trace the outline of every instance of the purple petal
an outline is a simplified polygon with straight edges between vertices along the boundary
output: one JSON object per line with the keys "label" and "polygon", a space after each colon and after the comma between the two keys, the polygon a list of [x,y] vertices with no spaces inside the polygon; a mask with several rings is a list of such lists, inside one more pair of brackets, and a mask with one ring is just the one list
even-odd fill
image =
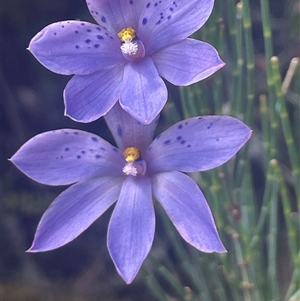
{"label": "purple petal", "polygon": [[101,27],[87,22],[77,21],[65,21],[54,23],[46,27],[35,36],[30,42],[29,49],[39,62],[51,71],[61,74],[89,74],[112,65],[123,64],[125,60],[120,50],[120,42],[118,37],[112,37]]}
{"label": "purple petal", "polygon": [[122,170],[125,161],[121,152],[103,139],[93,134],[82,131],[70,129],[63,129],[40,134],[34,137],[24,144],[11,159],[11,160],[21,171],[34,180],[44,184],[53,185],[65,185],[84,180],[97,176],[123,175]]}
{"label": "purple petal", "polygon": [[32,246],[28,251],[33,252],[48,251],[62,246],[73,240],[85,230],[113,204],[117,199],[119,195],[124,177],[102,177],[75,184],[60,194],[53,202],[44,214],[38,226]]}
{"label": "purple petal", "polygon": [[144,260],[148,254],[151,248],[154,236],[155,228],[155,219],[151,188],[151,180],[147,177],[127,177],[123,184],[119,199],[113,212],[110,222],[108,232],[108,248],[112,259],[120,276],[128,283],[131,283],[138,272]]}
{"label": "purple petal", "polygon": [[125,64],[123,83],[121,90],[120,102],[123,109],[129,113],[134,118],[143,124],[148,124],[152,122],[163,108],[167,100],[167,89],[163,81],[160,77],[151,58],[145,57],[141,61]]}
{"label": "purple petal", "polygon": [[114,106],[105,116],[105,120],[120,150],[124,150],[125,148],[133,146],[138,147],[142,154],[145,154],[147,148],[153,139],[154,132],[156,128],[158,122],[159,116],[156,117],[153,122],[148,125],[143,125],[138,122],[122,109],[118,101]]}
{"label": "purple petal", "polygon": [[141,6],[144,1],[136,0],[100,0],[87,0],[87,4],[91,14],[98,23],[109,31],[117,36],[117,33],[121,30],[127,27],[131,27],[137,29],[138,22],[138,18],[140,14]]}
{"label": "purple petal", "polygon": [[145,1],[145,8],[140,16],[138,34],[139,37],[143,42],[149,55],[162,48],[180,41],[188,37],[202,26],[207,20],[211,13],[214,2],[213,0],[183,0],[179,1]]}
{"label": "purple petal", "polygon": [[195,117],[179,122],[171,127],[156,138],[149,147],[145,159],[148,163],[148,172],[153,173],[172,170],[178,170],[188,172],[202,171],[214,168],[224,163],[234,156],[243,145],[247,142],[251,135],[251,130],[242,122],[235,118],[227,116],[205,116],[201,117]]}
{"label": "purple petal", "polygon": [[224,65],[217,52],[214,47],[206,43],[192,39],[187,39],[162,49],[152,55],[152,57],[158,70],[159,74],[170,82],[175,85],[189,85],[206,78],[218,70]]}
{"label": "purple petal", "polygon": [[186,175],[176,171],[174,172],[167,172],[154,175],[152,179],[153,187],[153,194],[161,204],[165,210],[180,234],[188,243],[203,252],[218,252],[222,253],[226,251],[219,237],[211,211],[204,196],[194,181]]}
{"label": "purple petal", "polygon": [[117,101],[119,97],[123,73],[123,66],[116,66],[107,68],[89,75],[75,75],[69,82],[66,87],[64,92],[65,106],[65,114],[76,121],[83,122],[91,122],[99,118],[107,113]]}

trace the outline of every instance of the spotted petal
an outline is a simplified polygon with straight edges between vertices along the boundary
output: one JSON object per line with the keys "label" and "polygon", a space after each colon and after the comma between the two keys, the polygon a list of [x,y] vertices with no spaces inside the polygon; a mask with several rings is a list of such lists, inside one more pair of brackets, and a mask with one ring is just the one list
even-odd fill
{"label": "spotted petal", "polygon": [[108,248],[113,261],[120,276],[128,283],[132,282],[149,252],[153,242],[155,227],[155,218],[153,205],[152,201],[151,182],[148,177],[128,177],[124,182],[119,198],[111,218],[108,231]]}
{"label": "spotted petal", "polygon": [[147,148],[153,139],[154,132],[156,128],[159,117],[158,115],[149,125],[142,125],[123,110],[118,102],[117,102],[113,108],[105,115],[105,120],[109,128],[112,133],[117,144],[120,150],[124,150],[126,148],[131,146],[135,146],[144,154]]}
{"label": "spotted petal", "polygon": [[251,130],[242,122],[232,117],[226,116],[205,116],[203,117],[195,117],[179,122],[171,127],[156,138],[149,147],[147,152],[146,159],[148,163],[148,172],[153,173],[171,170],[178,170],[188,172],[202,171],[214,168],[224,163],[234,156],[238,151],[247,141],[251,135]]}
{"label": "spotted petal", "polygon": [[97,22],[99,24],[106,29],[117,36],[117,33],[122,29],[128,27],[137,28],[138,22],[138,18],[144,1],[136,0],[87,0],[87,4],[91,14]]}
{"label": "spotted petal", "polygon": [[48,251],[62,246],[73,240],[85,230],[113,204],[117,199],[121,189],[123,177],[102,177],[78,183],[72,186],[60,194],[53,202],[44,214],[38,226],[32,246],[28,251],[33,252]]}
{"label": "spotted petal", "polygon": [[226,252],[226,251],[220,240],[212,215],[211,211],[204,196],[194,181],[188,176],[176,171],[172,172],[160,173],[153,176],[153,192],[155,197],[161,204],[177,229],[183,238],[190,244],[201,251],[206,252]]}
{"label": "spotted petal", "polygon": [[164,1],[150,0],[144,2],[145,7],[140,17],[139,23],[138,34],[139,38],[143,41],[147,50],[147,54],[150,55],[156,51],[170,45],[185,39],[201,27],[207,20],[212,10],[214,2],[213,0],[188,0]]}
{"label": "spotted petal", "polygon": [[189,85],[204,79],[211,75],[224,65],[217,52],[214,47],[206,43],[192,39],[186,39],[164,48],[152,55],[152,57],[158,70],[159,74],[170,82],[175,85]]}
{"label": "spotted petal", "polygon": [[148,124],[152,122],[161,111],[167,100],[167,89],[163,81],[160,77],[154,64],[151,58],[145,57],[143,60],[125,65],[123,83],[121,90],[120,103],[123,109],[129,113],[134,118],[143,124]]}
{"label": "spotted petal", "polygon": [[65,185],[84,180],[97,176],[122,175],[122,168],[124,164],[123,156],[120,151],[101,138],[93,134],[82,131],[69,129],[63,129],[40,134],[34,137],[24,144],[10,160],[24,173],[29,177],[38,182],[50,185]]}
{"label": "spotted petal", "polygon": [[124,64],[125,60],[120,51],[120,42],[117,37],[113,37],[105,30],[99,26],[87,22],[77,21],[65,21],[54,23],[41,30],[30,42],[29,49],[39,62],[51,71],[61,74],[89,74],[112,65]]}
{"label": "spotted petal", "polygon": [[76,121],[85,122],[91,122],[99,118],[107,113],[117,101],[119,97],[122,81],[122,66],[113,66],[89,75],[75,75],[69,82],[66,87],[64,92],[65,108],[65,114]]}

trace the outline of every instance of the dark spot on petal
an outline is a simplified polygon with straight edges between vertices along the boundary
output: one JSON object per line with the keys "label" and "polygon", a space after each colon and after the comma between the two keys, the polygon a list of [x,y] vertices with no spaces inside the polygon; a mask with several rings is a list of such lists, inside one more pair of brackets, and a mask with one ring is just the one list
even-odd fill
{"label": "dark spot on petal", "polygon": [[158,4],[156,1],[154,5],[156,7]]}
{"label": "dark spot on petal", "polygon": [[80,133],[76,132],[73,132],[74,135],[78,135]]}
{"label": "dark spot on petal", "polygon": [[101,20],[103,23],[106,23],[106,19],[104,15],[103,17],[102,15]]}
{"label": "dark spot on petal", "polygon": [[61,154],[60,158],[63,159],[63,156]]}
{"label": "dark spot on petal", "polygon": [[180,136],[179,136],[175,139],[180,140],[183,138]]}
{"label": "dark spot on petal", "polygon": [[150,1],[148,4],[147,2],[146,8],[149,8],[151,4]]}
{"label": "dark spot on petal", "polygon": [[216,138],[216,141],[219,141],[219,138]]}
{"label": "dark spot on petal", "polygon": [[175,9],[171,7],[170,6],[169,10],[172,11]]}
{"label": "dark spot on petal", "polygon": [[212,121],[209,125],[208,127],[207,125],[207,129],[210,129],[213,125]]}
{"label": "dark spot on petal", "polygon": [[121,136],[122,138],[122,129],[120,125],[118,125],[117,132],[120,138]]}
{"label": "dark spot on petal", "polygon": [[86,43],[90,43],[92,41],[90,39],[86,39],[85,41]]}
{"label": "dark spot on petal", "polygon": [[63,133],[68,135],[70,133],[67,132],[65,132]]}
{"label": "dark spot on petal", "polygon": [[184,140],[183,140],[179,143],[184,144],[187,142]]}
{"label": "dark spot on petal", "polygon": [[97,37],[99,40],[104,39],[102,35],[97,35]]}
{"label": "dark spot on petal", "polygon": [[168,144],[172,141],[169,139],[165,141],[164,140],[164,144]]}
{"label": "dark spot on petal", "polygon": [[111,149],[115,152],[118,152],[118,149],[116,148]]}
{"label": "dark spot on petal", "polygon": [[65,28],[65,26],[63,25],[60,27]]}
{"label": "dark spot on petal", "polygon": [[190,148],[192,146],[189,144],[188,143],[187,148]]}
{"label": "dark spot on petal", "polygon": [[203,117],[198,117],[198,120],[201,120],[202,118]]}
{"label": "dark spot on petal", "polygon": [[98,142],[98,138],[96,137],[92,137],[91,139],[96,142],[97,140]]}
{"label": "dark spot on petal", "polygon": [[101,31],[101,28],[99,26],[95,28],[98,29],[96,30]]}
{"label": "dark spot on petal", "polygon": [[144,26],[147,22],[147,18],[143,18],[142,23]]}
{"label": "dark spot on petal", "polygon": [[99,44],[95,44],[94,46],[95,48],[99,48],[100,45]]}
{"label": "dark spot on petal", "polygon": [[83,150],[83,151],[80,152],[83,154],[87,153]]}
{"label": "dark spot on petal", "polygon": [[78,49],[79,49],[79,45],[76,45],[75,48]]}
{"label": "dark spot on petal", "polygon": [[188,122],[185,122],[185,125],[188,125]]}
{"label": "dark spot on petal", "polygon": [[78,34],[80,32],[76,30],[75,33],[76,34]]}
{"label": "dark spot on petal", "polygon": [[161,20],[159,20],[159,21],[155,23],[155,25],[159,25],[161,22]]}
{"label": "dark spot on petal", "polygon": [[131,6],[133,4],[133,0],[130,0],[129,3]]}
{"label": "dark spot on petal", "polygon": [[82,157],[79,155],[77,155],[77,159],[80,159]]}
{"label": "dark spot on petal", "polygon": [[66,149],[65,147],[65,151],[69,151],[70,150],[68,146]]}
{"label": "dark spot on petal", "polygon": [[57,35],[56,31],[55,33],[54,31],[54,35]]}
{"label": "dark spot on petal", "polygon": [[178,127],[178,129],[182,129],[183,125],[181,124],[179,124]]}
{"label": "dark spot on petal", "polygon": [[94,152],[94,149],[89,149],[90,152]]}
{"label": "dark spot on petal", "polygon": [[100,147],[100,150],[105,151],[106,151],[106,149],[102,147]]}
{"label": "dark spot on petal", "polygon": [[96,160],[97,159],[101,158],[101,156],[97,154],[98,155],[95,155]]}
{"label": "dark spot on petal", "polygon": [[85,26],[85,23],[81,23],[81,26]]}

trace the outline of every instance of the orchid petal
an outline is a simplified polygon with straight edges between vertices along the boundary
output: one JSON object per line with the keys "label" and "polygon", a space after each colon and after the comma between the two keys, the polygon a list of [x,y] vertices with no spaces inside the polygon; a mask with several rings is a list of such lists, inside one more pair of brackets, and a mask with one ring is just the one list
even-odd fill
{"label": "orchid petal", "polygon": [[108,232],[108,248],[112,259],[120,276],[128,283],[130,284],[138,272],[143,262],[151,248],[154,236],[155,228],[155,219],[151,188],[151,180],[147,177],[127,177],[123,184],[119,199],[113,212],[110,222]]}
{"label": "orchid petal", "polygon": [[113,34],[117,35],[118,32],[123,29],[128,27],[137,28],[138,22],[138,16],[140,15],[141,5],[143,1],[137,0],[87,0],[87,5],[91,14],[98,24],[105,28]]}
{"label": "orchid petal", "polygon": [[167,89],[162,79],[161,79],[151,58],[145,57],[143,60],[125,65],[123,83],[121,90],[120,101],[121,107],[134,118],[143,124],[148,124],[152,122],[163,108],[167,100]]}
{"label": "orchid petal", "polygon": [[186,39],[182,41],[162,49],[151,56],[155,64],[160,75],[170,82],[175,85],[189,85],[204,79],[211,75],[225,65],[220,58],[215,48],[206,43],[192,39]]}
{"label": "orchid petal", "polygon": [[28,251],[33,252],[48,251],[62,246],[68,243],[74,239],[84,231],[99,217],[116,201],[119,195],[124,177],[102,177],[78,183],[72,186],[60,194],[53,202],[44,214],[38,226],[32,246]]}
{"label": "orchid petal", "polygon": [[30,51],[42,65],[54,72],[67,75],[72,74],[89,74],[112,65],[123,64],[125,60],[120,50],[120,42],[118,38],[110,36],[107,31],[99,26],[87,22],[77,21],[65,21],[54,23],[41,30],[31,41],[29,47]]}
{"label": "orchid petal", "polygon": [[105,116],[105,120],[120,150],[123,150],[128,147],[135,146],[144,154],[147,148],[153,139],[154,132],[158,123],[159,115],[148,125],[142,125],[121,108],[120,104],[117,102],[114,106]]}
{"label": "orchid petal", "polygon": [[75,75],[69,82],[66,87],[64,92],[65,106],[65,114],[76,121],[83,122],[90,122],[95,120],[106,114],[118,100],[120,94],[120,90],[122,82],[122,66],[115,66],[113,67],[107,68],[89,75]]}
{"label": "orchid petal", "polygon": [[153,173],[171,170],[178,170],[188,172],[202,171],[214,168],[224,163],[234,156],[243,145],[247,142],[251,135],[251,130],[242,122],[235,118],[227,116],[204,116],[191,118],[177,123],[164,132],[155,139],[149,147],[145,159],[148,163],[148,172]]}
{"label": "orchid petal", "polygon": [[11,160],[21,171],[34,180],[41,183],[51,185],[66,185],[91,178],[97,176],[122,175],[122,170],[124,163],[124,159],[121,152],[106,141],[96,135],[82,131],[70,129],[64,129],[43,133],[34,137],[24,144],[11,159]]}
{"label": "orchid petal", "polygon": [[199,250],[205,252],[218,252],[222,253],[226,251],[219,237],[211,211],[204,196],[194,181],[186,175],[176,171],[170,172],[160,173],[153,176],[153,193],[156,199],[160,202],[176,228],[182,237],[190,244]]}
{"label": "orchid petal", "polygon": [[147,54],[150,55],[156,51],[170,45],[180,41],[186,38],[199,29],[207,20],[211,13],[214,2],[213,0],[192,0],[170,1],[153,1],[149,0],[140,16],[138,34],[139,37],[143,42],[147,50]]}

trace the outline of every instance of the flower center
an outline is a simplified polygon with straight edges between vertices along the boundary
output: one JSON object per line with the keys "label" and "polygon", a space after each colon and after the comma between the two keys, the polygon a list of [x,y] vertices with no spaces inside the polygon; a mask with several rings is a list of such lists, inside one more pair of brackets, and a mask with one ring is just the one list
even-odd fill
{"label": "flower center", "polygon": [[136,176],[139,175],[144,175],[146,172],[146,163],[141,157],[139,149],[135,147],[128,147],[123,152],[126,163],[122,170],[126,175]]}
{"label": "flower center", "polygon": [[120,45],[121,51],[122,53],[125,58],[131,61],[137,59],[144,57],[145,53],[145,49],[143,44],[141,40],[137,37],[135,30],[131,27],[129,27],[122,29],[118,34],[118,36],[121,42],[121,47]]}

